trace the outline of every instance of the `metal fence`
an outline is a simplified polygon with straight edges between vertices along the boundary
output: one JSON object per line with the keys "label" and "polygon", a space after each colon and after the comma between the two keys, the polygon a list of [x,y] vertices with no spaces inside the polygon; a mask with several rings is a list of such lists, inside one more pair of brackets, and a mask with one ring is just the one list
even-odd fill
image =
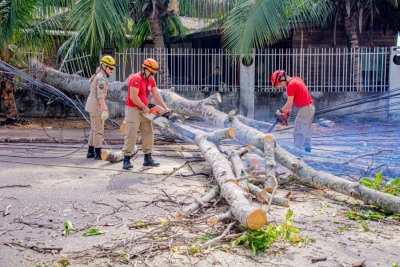
{"label": "metal fence", "polygon": [[91,55],[88,55],[82,54],[74,58],[70,58],[63,60],[60,66],[59,71],[70,74],[75,74],[80,75],[80,76],[89,78],[92,74],[90,68],[90,61]]}
{"label": "metal fence", "polygon": [[[178,48],[174,49],[140,49],[132,48],[123,53],[115,53],[116,59],[121,66],[117,72],[116,79],[119,81],[123,81],[128,78],[130,74],[140,71],[144,59],[148,57],[159,59],[162,57],[168,62],[168,67],[172,86],[177,91],[236,91],[239,89],[238,78],[239,68],[234,54],[222,49],[182,49]],[[160,75],[155,75],[156,80],[161,89],[164,89],[160,81]],[[220,76],[215,73],[218,67]],[[164,66],[160,66],[161,70]]]}
{"label": "metal fence", "polygon": [[[277,90],[272,88],[270,81],[270,76],[273,71],[279,69],[286,70],[289,76],[298,76],[304,79],[310,91],[323,92],[333,92],[356,91],[376,92],[387,91],[389,87],[389,49],[384,47],[354,49],[338,48],[286,49],[274,49],[256,50],[254,58],[255,69],[254,76],[254,85],[255,91],[268,91]],[[125,51],[115,53],[116,60],[120,65],[115,74],[118,81],[124,81],[133,73],[140,71],[143,60],[148,57],[164,60],[167,64],[171,81],[171,85],[177,91],[238,91],[240,82],[240,65],[237,55],[227,50],[221,49],[173,49],[133,48]],[[89,55],[82,56],[63,62],[60,70],[70,73],[79,73],[83,76],[90,77],[89,68]],[[157,83],[161,89],[165,89],[160,80],[160,75],[155,75]],[[164,66],[160,66],[162,72]],[[219,71],[219,76],[215,73]]]}
{"label": "metal fence", "polygon": [[43,64],[44,60],[44,51],[42,50],[36,50],[38,51],[30,50],[19,50],[17,53],[16,57],[17,61],[22,62],[23,65],[27,66],[27,69],[24,71],[31,75],[32,74],[32,70],[31,68],[34,64],[39,63]]}
{"label": "metal fence", "polygon": [[[289,49],[270,49],[257,51],[255,55],[255,87],[256,91],[268,91],[272,89],[270,79],[270,74],[275,70],[280,69],[285,70],[289,76],[299,76],[305,81],[310,91],[325,92],[358,91],[378,92],[388,90],[389,56],[389,49],[385,47],[379,47],[375,48],[362,48],[358,49],[336,48]],[[355,58],[358,58],[359,64],[355,64]],[[357,71],[359,75],[355,75]],[[354,78],[358,76],[358,80]]]}

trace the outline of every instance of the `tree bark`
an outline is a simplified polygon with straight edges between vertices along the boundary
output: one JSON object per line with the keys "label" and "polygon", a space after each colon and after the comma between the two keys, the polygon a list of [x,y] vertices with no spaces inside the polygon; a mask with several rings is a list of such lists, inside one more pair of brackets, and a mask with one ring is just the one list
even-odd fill
{"label": "tree bark", "polygon": [[159,65],[159,71],[158,75],[160,76],[160,81],[159,87],[164,89],[171,87],[171,83],[167,58],[164,51],[166,49],[164,39],[162,25],[162,14],[165,10],[164,1],[152,0],[155,1],[155,9],[148,19],[149,19],[150,26],[152,33],[153,44],[156,49],[156,53],[154,56],[157,61],[158,61]]}
{"label": "tree bark", "polygon": [[[102,150],[101,156],[102,160],[108,161],[111,163],[116,163],[122,161],[124,158],[124,154],[120,151],[106,150]],[[132,157],[138,153],[138,149],[136,145],[134,151],[131,156]]]}
{"label": "tree bark", "polygon": [[1,95],[3,99],[5,109],[6,119],[12,120],[16,120],[19,119],[19,113],[17,109],[14,93],[14,84],[10,82],[7,80],[2,80],[0,84],[0,89]]}
{"label": "tree bark", "polygon": [[267,134],[264,139],[265,140],[266,140],[264,144],[265,163],[266,179],[264,186],[265,190],[269,193],[272,193],[276,188],[278,184],[276,176],[276,171],[277,167],[274,155],[275,145],[275,139],[271,134]]}
{"label": "tree bark", "polygon": [[249,174],[246,169],[248,169],[247,168],[241,158],[254,148],[253,146],[249,146],[239,151],[234,151],[230,153],[229,157],[228,157],[232,164],[232,168],[234,171],[236,178],[239,182],[240,187],[246,192],[249,192],[249,189],[247,185],[247,181],[249,178]]}
{"label": "tree bark", "polygon": [[221,190],[221,195],[230,205],[232,214],[239,222],[253,230],[263,227],[267,221],[267,216],[263,210],[253,206],[250,200],[246,197],[245,193],[239,185],[232,171],[230,163],[219,151],[215,143],[219,143],[220,140],[233,137],[234,130],[232,128],[228,129],[222,130],[213,133],[197,136],[195,141],[201,150],[207,161],[212,165],[215,177]]}
{"label": "tree bark", "polygon": [[[331,174],[315,170],[293,155],[289,153],[276,144],[274,154],[276,162],[292,171],[303,180],[317,187],[325,187],[362,200],[367,203],[375,205],[392,212],[396,213],[400,213],[400,198],[377,191],[368,188],[359,183],[349,181]],[[194,101],[188,100],[180,96],[169,90],[160,90],[160,93],[168,106],[176,112],[185,115],[194,115],[222,128],[226,128],[231,127],[235,129],[237,139],[244,145],[252,145],[264,152],[265,134],[240,122],[236,117],[231,114],[226,114],[215,109],[212,105],[208,105],[209,101],[205,100],[201,101]],[[74,78],[70,75],[66,75],[67,80],[63,82],[57,71],[47,68],[43,81],[56,87],[59,85],[60,90],[68,91],[70,84],[75,83]],[[118,101],[124,101],[127,93],[123,92],[126,87],[126,83],[117,82],[113,82],[110,87],[113,92],[114,99]],[[80,91],[75,88],[76,94],[88,95],[89,91],[89,84],[84,82],[85,79],[75,77],[83,86]],[[215,172],[222,174],[218,162],[214,161],[212,157],[207,156],[207,160],[212,164],[216,164],[213,168]],[[195,143],[202,144],[208,140],[198,139]],[[236,180],[230,168],[230,178]],[[223,170],[230,164],[226,163]],[[52,85],[52,81],[59,82]],[[216,146],[212,151],[217,150]]]}
{"label": "tree bark", "polygon": [[354,49],[354,63],[349,65],[353,67],[352,70],[353,74],[352,76],[354,80],[354,84],[358,92],[359,91],[364,91],[364,88],[361,87],[361,71],[360,64],[359,47],[359,43],[357,31],[357,21],[356,17],[358,12],[357,3],[355,3],[351,0],[345,0],[345,9],[341,11],[344,16],[344,21],[347,43],[348,49]]}
{"label": "tree bark", "polygon": [[197,210],[201,208],[204,204],[209,202],[213,199],[218,196],[220,192],[218,186],[215,186],[205,195],[200,199],[196,199],[192,204],[188,206],[182,211],[177,213],[176,216],[177,217],[181,218],[182,217],[186,217],[190,215]]}

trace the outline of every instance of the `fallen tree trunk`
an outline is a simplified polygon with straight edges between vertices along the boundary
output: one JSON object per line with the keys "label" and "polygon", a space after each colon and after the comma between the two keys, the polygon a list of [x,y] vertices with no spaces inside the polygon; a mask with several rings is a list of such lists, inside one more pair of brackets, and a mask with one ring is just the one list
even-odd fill
{"label": "fallen tree trunk", "polygon": [[[289,153],[276,144],[274,156],[276,161],[293,172],[304,181],[318,188],[328,188],[364,201],[365,203],[374,205],[395,213],[400,213],[400,198],[389,194],[370,189],[357,182],[352,182],[325,172],[317,171],[309,166],[300,159]],[[263,151],[264,149],[265,135],[254,129],[244,125],[233,118],[227,123],[227,125],[231,124],[237,132],[237,137],[242,143],[251,144]]]}
{"label": "fallen tree trunk", "polygon": [[229,161],[219,151],[216,145],[221,140],[234,137],[234,130],[231,128],[219,131],[209,134],[200,135],[196,137],[195,141],[203,153],[207,161],[212,165],[215,177],[221,189],[221,195],[231,206],[230,210],[235,218],[244,225],[254,230],[263,227],[267,221],[267,217],[264,211],[261,209],[254,207],[249,199],[245,195],[245,193],[239,185],[234,175]]}
{"label": "fallen tree trunk", "polygon": [[[124,154],[120,151],[107,150],[103,150],[101,154],[102,161],[103,160],[108,161],[111,163],[116,163],[122,161],[124,158]],[[138,149],[136,145],[134,151],[131,156],[132,157],[138,153]]]}
{"label": "fallen tree trunk", "polygon": [[[394,196],[370,189],[357,182],[351,182],[331,174],[315,170],[293,155],[289,153],[276,144],[274,154],[276,162],[291,170],[303,180],[317,187],[326,187],[356,198],[360,199],[369,204],[375,205],[391,212],[400,213],[400,198]],[[215,125],[225,128],[231,127],[235,129],[236,133],[236,137],[242,144],[255,146],[260,150],[264,152],[265,134],[255,129],[244,124],[232,114],[228,115],[215,109],[208,100],[198,101],[190,101],[168,90],[160,90],[160,93],[168,106],[175,111],[183,115],[199,117]],[[44,69],[47,74],[43,76],[43,81],[61,90],[83,95],[88,95],[90,89],[86,79],[70,75],[63,74],[50,68]],[[120,82],[114,82],[110,84],[110,99],[118,102],[125,101],[127,90],[126,83]]]}
{"label": "fallen tree trunk", "polygon": [[266,180],[264,186],[265,190],[269,193],[271,193],[276,190],[278,183],[276,176],[276,170],[277,168],[275,159],[274,155],[275,145],[275,138],[271,135],[266,135],[264,139],[265,141],[264,146],[265,162]]}

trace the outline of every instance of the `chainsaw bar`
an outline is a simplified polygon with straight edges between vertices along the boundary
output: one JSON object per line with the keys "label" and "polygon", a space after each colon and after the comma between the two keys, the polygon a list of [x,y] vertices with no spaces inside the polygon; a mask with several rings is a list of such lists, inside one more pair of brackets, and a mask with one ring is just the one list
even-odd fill
{"label": "chainsaw bar", "polygon": [[169,120],[165,117],[162,115],[154,115],[150,113],[145,113],[141,111],[140,114],[153,123],[158,126],[162,128],[167,127],[169,124]]}

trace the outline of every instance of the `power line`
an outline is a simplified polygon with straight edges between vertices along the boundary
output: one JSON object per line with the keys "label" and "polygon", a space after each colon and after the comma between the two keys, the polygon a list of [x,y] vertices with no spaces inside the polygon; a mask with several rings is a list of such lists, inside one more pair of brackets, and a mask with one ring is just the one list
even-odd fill
{"label": "power line", "polygon": [[[9,81],[25,89],[30,90],[36,93],[49,99],[48,104],[54,101],[59,101],[69,106],[78,110],[88,123],[89,122],[84,107],[80,102],[73,100],[67,96],[59,90],[47,84],[43,83],[39,81],[27,74],[0,60],[0,77],[5,80]],[[119,128],[120,126],[119,124],[110,119],[107,119],[106,122],[114,126],[114,127]],[[9,75],[16,76],[25,81],[24,83],[18,81]]]}

